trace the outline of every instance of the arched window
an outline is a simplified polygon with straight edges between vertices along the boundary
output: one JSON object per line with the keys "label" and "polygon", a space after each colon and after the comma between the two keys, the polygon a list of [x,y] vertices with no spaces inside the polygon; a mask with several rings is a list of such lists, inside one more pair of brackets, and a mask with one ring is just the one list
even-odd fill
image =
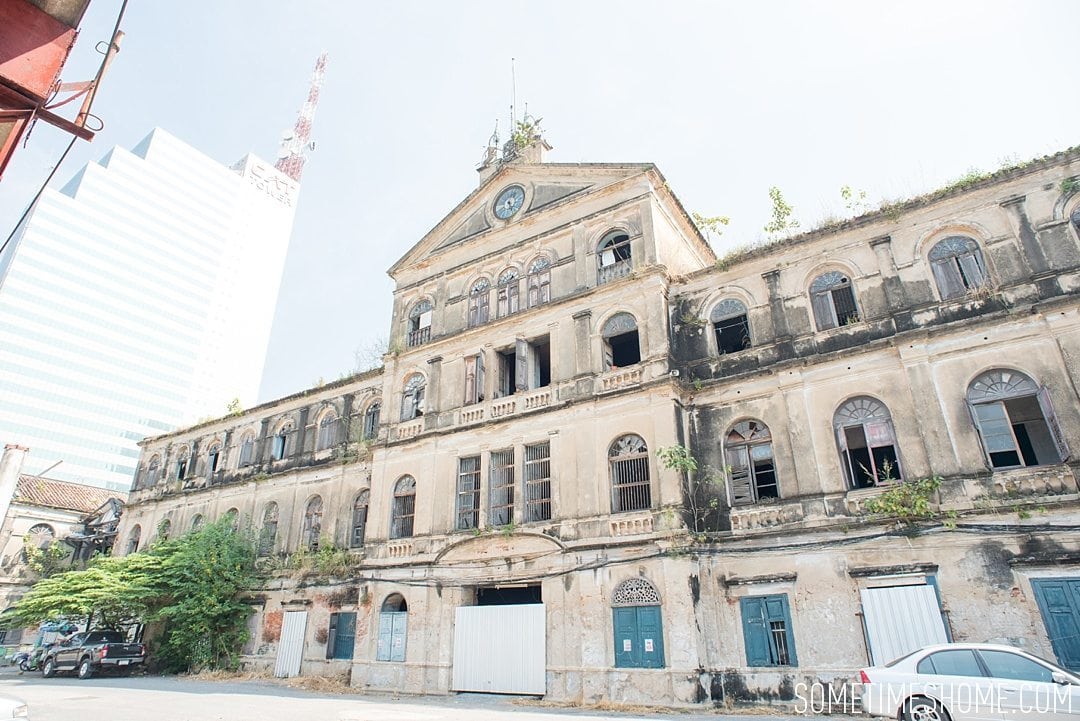
{"label": "arched window", "polygon": [[231,530],[235,532],[239,530],[239,512],[237,508],[233,507],[226,511],[223,517],[229,519]]}
{"label": "arched window", "polygon": [[301,541],[302,547],[310,551],[317,551],[319,546],[323,509],[323,503],[321,497],[317,495],[308,500],[304,515]]}
{"label": "arched window", "polygon": [[416,482],[412,476],[405,476],[398,480],[394,488],[390,538],[407,538],[414,536],[415,499],[416,493]]}
{"label": "arched window", "polygon": [[188,475],[190,451],[187,447],[184,447],[179,450],[175,464],[175,478],[179,480],[185,479]]}
{"label": "arched window", "polygon": [[333,412],[328,412],[320,419],[316,450],[325,450],[333,447],[338,444],[339,440],[340,420]]}
{"label": "arched window", "polygon": [[260,530],[258,556],[269,556],[273,551],[275,546],[279,520],[279,513],[278,504],[271,502],[266,505],[264,509],[262,526]]}
{"label": "arched window", "polygon": [[938,241],[929,252],[928,257],[937,286],[942,299],[949,299],[963,296],[970,291],[978,289],[987,283],[987,275],[981,250],[977,242],[971,238],[963,236],[951,236]]}
{"label": "arched window", "polygon": [[35,524],[24,534],[23,539],[24,545],[33,547],[39,549],[44,549],[51,545],[55,538],[55,531],[49,524]]}
{"label": "arched window", "polygon": [[628,313],[617,313],[607,320],[602,329],[602,335],[604,347],[604,369],[609,370],[639,363],[641,359],[638,330],[635,318]]}
{"label": "arched window", "polygon": [[254,455],[255,437],[253,433],[248,432],[242,438],[238,463],[240,467],[245,467],[251,465],[254,461]]}
{"label": "arched window", "polygon": [[369,490],[365,489],[358,494],[353,504],[350,543],[351,548],[359,548],[363,546],[365,535],[370,495]]}
{"label": "arched window", "polygon": [[531,308],[550,302],[550,272],[551,262],[547,257],[541,256],[533,260],[528,269],[527,283],[528,301],[528,307]]}
{"label": "arched window", "polygon": [[399,594],[394,593],[387,597],[380,609],[379,632],[377,651],[377,661],[404,662],[405,658],[407,629],[407,617],[408,609],[405,599]]}
{"label": "arched window", "polygon": [[621,582],[616,588],[612,596],[612,605],[615,646],[615,666],[626,668],[663,668],[665,664],[661,603],[661,598],[655,587],[646,579],[641,577],[632,577]]}
{"label": "arched window", "polygon": [[470,291],[469,298],[467,322],[468,327],[474,327],[488,322],[489,316],[490,282],[487,278],[480,278],[473,285]]}
{"label": "arched window", "polygon": [[160,521],[158,525],[158,539],[162,541],[168,540],[171,532],[171,523],[170,519],[166,518]]}
{"label": "arched window", "polygon": [[274,462],[285,459],[289,452],[291,439],[295,432],[295,426],[294,421],[290,420],[283,423],[272,439],[271,458]]}
{"label": "arched window", "polygon": [[137,523],[131,530],[129,534],[126,548],[125,555],[129,555],[137,552],[139,546],[141,535],[141,526]]}
{"label": "arched window", "polygon": [[718,352],[723,353],[730,353],[737,352],[750,347],[751,343],[746,306],[741,301],[731,298],[721,300],[715,305],[710,315],[710,320],[713,326]]}
{"label": "arched window", "polygon": [[993,469],[998,469],[1059,463],[1068,458],[1069,452],[1055,415],[1048,391],[1023,373],[1009,369],[995,369],[982,374],[972,381],[968,388],[966,399],[980,437],[987,460]]}
{"label": "arched window", "polygon": [[887,407],[879,401],[867,396],[859,396],[846,401],[834,414],[834,425],[843,461],[844,470],[850,487],[860,488],[896,482],[902,479],[893,424]]}
{"label": "arched window", "polygon": [[196,514],[193,518],[191,524],[191,531],[194,532],[199,530],[203,527],[204,523],[204,518],[202,514]]}
{"label": "arched window", "polygon": [[369,440],[377,438],[380,419],[381,404],[378,400],[370,404],[365,411],[363,419],[363,440]]}
{"label": "arched window", "polygon": [[407,335],[407,347],[413,347],[430,341],[433,305],[430,300],[424,299],[414,305],[409,314],[409,329]]}
{"label": "arched window", "polygon": [[860,317],[850,279],[840,272],[831,271],[818,276],[809,287],[813,311],[818,331],[860,322]]}
{"label": "arched window", "polygon": [[744,420],[734,425],[728,432],[725,439],[725,455],[731,492],[731,504],[737,505],[754,503],[764,498],[779,498],[778,485],[772,450],[770,429],[763,423],[756,420]]}
{"label": "arched window", "polygon": [[651,505],[651,495],[648,450],[644,441],[640,436],[629,434],[620,437],[611,445],[608,452],[610,477],[612,492],[612,513],[649,509]]}
{"label": "arched window", "polygon": [[155,455],[150,460],[145,473],[145,480],[143,486],[145,488],[153,487],[159,482],[161,475],[161,460],[159,456]]}
{"label": "arched window", "polygon": [[210,447],[207,453],[207,470],[208,474],[215,474],[219,469],[221,458],[221,445],[218,443],[213,443]]}
{"label": "arched window", "polygon": [[424,376],[419,373],[414,373],[407,378],[403,390],[401,414],[401,421],[407,421],[422,416],[426,382]]}
{"label": "arched window", "polygon": [[602,284],[618,278],[628,276],[632,269],[631,245],[629,234],[624,231],[618,230],[607,233],[597,246],[598,270],[598,284]]}
{"label": "arched window", "polygon": [[497,317],[502,318],[519,311],[520,307],[519,301],[520,281],[518,270],[514,268],[508,268],[498,277],[497,298]]}

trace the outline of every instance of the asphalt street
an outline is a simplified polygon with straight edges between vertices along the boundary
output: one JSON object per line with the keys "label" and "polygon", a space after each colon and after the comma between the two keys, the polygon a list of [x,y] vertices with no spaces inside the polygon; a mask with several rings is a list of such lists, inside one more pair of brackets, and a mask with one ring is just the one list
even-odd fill
{"label": "asphalt street", "polygon": [[43,679],[37,673],[17,675],[5,668],[0,674],[0,694],[19,698],[29,704],[31,721],[309,721],[496,721],[512,715],[521,721],[555,721],[568,718],[577,721],[669,719],[692,721],[791,721],[812,718],[808,716],[771,716],[724,713],[666,713],[648,714],[541,707],[507,696],[465,694],[442,697],[398,697],[374,695],[316,693],[283,686],[269,681],[209,681],[172,677],[139,676],[127,678],[97,677],[84,681],[69,677]]}

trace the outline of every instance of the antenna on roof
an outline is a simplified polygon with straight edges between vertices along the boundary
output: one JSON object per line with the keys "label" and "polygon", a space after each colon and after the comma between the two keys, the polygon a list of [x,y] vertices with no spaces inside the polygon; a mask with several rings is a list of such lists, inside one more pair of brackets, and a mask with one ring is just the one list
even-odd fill
{"label": "antenna on roof", "polygon": [[516,75],[515,58],[511,57],[511,64],[512,85],[511,118],[511,129],[513,130],[516,124]]}

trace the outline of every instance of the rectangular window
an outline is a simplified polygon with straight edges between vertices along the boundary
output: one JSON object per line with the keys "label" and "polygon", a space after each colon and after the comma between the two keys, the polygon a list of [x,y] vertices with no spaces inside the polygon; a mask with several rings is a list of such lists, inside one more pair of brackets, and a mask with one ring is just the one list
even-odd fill
{"label": "rectangular window", "polygon": [[239,466],[242,467],[247,466],[252,464],[254,445],[254,441],[250,438],[246,438],[241,445],[239,461]]}
{"label": "rectangular window", "polygon": [[327,643],[326,659],[333,659],[352,660],[355,642],[356,612],[339,612],[330,614],[329,629]]}
{"label": "rectangular window", "polygon": [[837,326],[842,326],[857,322],[860,320],[857,307],[855,303],[853,288],[849,285],[831,289],[831,295]]}
{"label": "rectangular window", "polygon": [[529,388],[544,388],[550,386],[551,380],[550,343],[548,337],[544,336],[528,344],[528,349],[530,369],[530,376]]}
{"label": "rectangular window", "polygon": [[484,391],[485,377],[483,357],[483,353],[479,353],[465,358],[465,405],[469,405],[482,402],[485,398]]}
{"label": "rectangular window", "polygon": [[460,530],[479,528],[481,478],[480,471],[480,456],[459,458],[459,465],[457,491],[457,523],[456,528]]}
{"label": "rectangular window", "polygon": [[714,324],[714,329],[719,352],[724,354],[737,352],[750,347],[750,341],[748,320],[746,314],[720,320]]}
{"label": "rectangular window", "polygon": [[515,480],[514,452],[513,448],[501,451],[492,452],[490,459],[490,525],[496,527],[506,526],[512,524],[514,520],[514,502]]}
{"label": "rectangular window", "polygon": [[504,397],[512,395],[517,391],[519,385],[518,370],[519,366],[516,349],[499,352],[499,396]]}
{"label": "rectangular window", "polygon": [[753,597],[745,597],[740,600],[747,662],[747,666],[797,666],[793,634],[787,594]]}
{"label": "rectangular window", "polygon": [[524,465],[526,502],[525,513],[525,522],[533,522],[551,520],[551,485],[550,442],[545,442],[538,444],[525,446],[525,461]]}

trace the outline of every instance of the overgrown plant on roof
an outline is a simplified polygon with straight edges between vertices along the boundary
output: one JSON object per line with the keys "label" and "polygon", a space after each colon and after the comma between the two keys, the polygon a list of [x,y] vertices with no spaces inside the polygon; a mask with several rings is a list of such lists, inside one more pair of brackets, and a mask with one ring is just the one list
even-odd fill
{"label": "overgrown plant on roof", "polygon": [[728,226],[731,219],[727,216],[705,216],[696,212],[692,212],[691,217],[694,223],[706,238],[710,244],[716,239],[718,240],[723,234],[723,230],[721,226]]}
{"label": "overgrown plant on roof", "polygon": [[772,205],[771,213],[773,218],[764,226],[764,231],[773,239],[791,234],[795,230],[799,227],[799,221],[792,217],[794,210],[785,200],[780,189],[776,186],[771,186],[768,192]]}
{"label": "overgrown plant on roof", "polygon": [[871,514],[894,518],[903,523],[910,524],[920,520],[931,520],[939,515],[933,504],[934,496],[942,484],[942,478],[937,475],[910,481],[902,481],[891,487],[882,494],[867,500],[864,505],[865,510]]}

